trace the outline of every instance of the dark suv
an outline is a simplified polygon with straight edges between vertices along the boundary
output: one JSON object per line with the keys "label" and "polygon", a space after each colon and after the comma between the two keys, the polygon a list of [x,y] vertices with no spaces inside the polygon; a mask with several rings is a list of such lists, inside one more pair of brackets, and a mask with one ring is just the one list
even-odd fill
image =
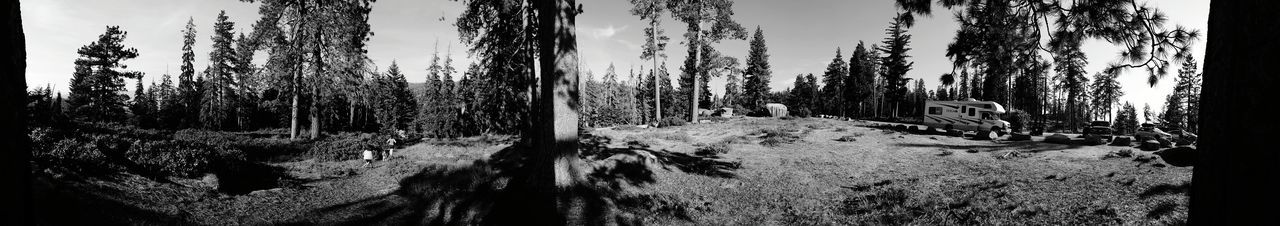
{"label": "dark suv", "polygon": [[1094,136],[1098,136],[1110,142],[1113,138],[1114,129],[1110,127],[1110,122],[1106,121],[1092,121],[1089,125],[1084,131],[1083,136],[1085,137]]}

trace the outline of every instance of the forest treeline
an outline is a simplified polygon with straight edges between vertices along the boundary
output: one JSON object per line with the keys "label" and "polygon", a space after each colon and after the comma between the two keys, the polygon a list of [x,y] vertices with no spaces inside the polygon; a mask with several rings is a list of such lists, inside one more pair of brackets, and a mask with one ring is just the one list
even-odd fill
{"label": "forest treeline", "polygon": [[[773,78],[764,28],[758,26],[751,33],[732,18],[732,1],[708,0],[692,5],[666,0],[633,0],[630,12],[649,25],[639,57],[649,63],[622,73],[611,64],[599,79],[588,71],[581,77],[581,125],[595,127],[643,124],[657,125],[662,120],[694,121],[705,109],[734,108],[736,114],[764,115],[764,103],[784,103],[795,116],[821,115],[905,121],[922,116],[924,100],[995,100],[1013,111],[1005,116],[1022,128],[1075,129],[1092,120],[1112,121],[1122,131],[1132,131],[1141,120],[1197,132],[1201,75],[1196,61],[1186,52],[1199,33],[1181,28],[1165,29],[1163,14],[1152,8],[1114,11],[1130,5],[1091,5],[1084,3],[1071,6],[972,1],[954,16],[961,26],[946,51],[954,71],[939,76],[940,86],[926,88],[923,79],[908,79],[912,68],[909,30],[914,23],[913,13],[904,12],[888,19],[883,41],[868,45],[860,40],[850,54],[839,48],[824,72],[799,74],[785,90],[769,90]],[[211,26],[209,64],[200,71],[193,64],[201,37],[193,17],[182,31],[183,48],[178,75],[165,74],[145,85],[145,73],[127,70],[127,62],[142,53],[123,45],[128,32],[111,25],[96,40],[78,49],[68,95],[53,92],[51,86],[29,90],[29,109],[35,126],[77,121],[125,123],[146,129],[247,131],[289,128],[290,138],[318,137],[324,132],[386,132],[402,130],[439,138],[486,134],[519,134],[535,96],[528,84],[534,83],[536,47],[503,42],[532,39],[533,20],[490,21],[495,18],[519,18],[520,12],[511,15],[486,13],[486,1],[471,2],[455,24],[463,40],[479,58],[462,71],[453,67],[453,55],[434,51],[421,88],[407,82],[404,71],[394,61],[384,70],[375,69],[364,46],[372,34],[368,22],[372,1],[294,2],[261,0],[260,19],[243,32],[222,12]],[[1149,68],[1153,86],[1174,66],[1180,66],[1162,112],[1120,101],[1124,93],[1116,79],[1125,68]],[[1091,38],[1127,40],[1124,62],[1089,76],[1079,42]],[[688,53],[673,81],[667,67],[666,47],[671,40],[659,26],[668,18],[687,24],[684,43]],[[717,52],[722,40],[749,40],[746,61]],[[1040,14],[1034,7],[1058,8],[1057,21],[1020,24]],[[1102,12],[1117,23],[1082,23],[1086,12]],[[711,94],[708,83],[713,77],[727,80],[723,95]],[[1041,26],[1053,25],[1052,39],[1040,43]],[[1148,25],[1155,34],[1139,35],[1127,31]],[[253,56],[266,52],[267,59],[256,65]],[[126,80],[135,80],[132,94],[126,92]]]}

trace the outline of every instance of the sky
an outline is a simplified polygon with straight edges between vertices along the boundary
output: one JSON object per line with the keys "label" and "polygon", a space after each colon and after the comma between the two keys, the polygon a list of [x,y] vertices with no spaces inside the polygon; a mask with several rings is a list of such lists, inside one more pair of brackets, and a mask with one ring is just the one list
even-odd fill
{"label": "sky", "polygon": [[[66,92],[71,76],[77,49],[92,42],[110,26],[119,26],[128,33],[124,46],[136,48],[141,56],[124,62],[130,70],[144,71],[147,84],[167,73],[176,75],[179,70],[183,29],[188,19],[194,19],[197,28],[196,69],[201,70],[207,65],[210,48],[212,25],[218,13],[224,9],[238,32],[250,33],[250,25],[258,19],[257,4],[231,0],[138,0],[116,1],[76,0],[23,1],[22,9],[28,56],[27,85],[31,87],[53,86],[55,91]],[[772,68],[771,88],[776,91],[790,87],[796,75],[812,73],[819,77],[840,48],[846,61],[859,41],[869,45],[881,42],[885,36],[884,30],[897,11],[892,0],[741,0],[735,2],[733,18],[751,32],[760,26],[764,34]],[[472,61],[453,24],[462,9],[462,3],[448,0],[380,0],[375,2],[370,21],[374,34],[368,43],[369,55],[382,72],[394,60],[411,82],[423,82],[434,51],[454,58],[454,67],[463,70]],[[628,70],[653,63],[639,59],[640,45],[644,43],[643,29],[647,24],[629,13],[630,3],[625,0],[583,0],[584,12],[577,19],[581,67],[600,79],[611,63],[621,78],[629,76]],[[946,44],[951,41],[958,26],[950,14],[937,6],[932,17],[917,17],[917,24],[906,32],[912,36],[909,54],[915,65],[906,77],[925,80],[926,88],[935,89],[940,75],[951,71],[951,64],[944,54]],[[1145,70],[1132,70],[1119,77],[1126,95],[1121,100],[1134,103],[1139,108],[1148,103],[1155,112],[1161,109],[1166,95],[1172,90],[1173,76],[1166,77],[1155,87],[1147,86]],[[1170,18],[1168,25],[1180,25],[1207,34],[1208,0],[1152,0],[1147,3],[1165,12]],[[686,54],[682,35],[686,28],[668,15],[662,18],[666,34],[672,39],[666,50],[668,71],[677,72]],[[1101,70],[1118,56],[1119,48],[1103,41],[1089,41],[1082,47],[1090,63],[1086,69],[1090,75]],[[725,40],[713,46],[722,53],[745,62],[748,46],[747,40]],[[723,94],[724,78],[714,78],[710,85],[713,93]],[[1205,36],[1193,48],[1195,58],[1203,60]]]}

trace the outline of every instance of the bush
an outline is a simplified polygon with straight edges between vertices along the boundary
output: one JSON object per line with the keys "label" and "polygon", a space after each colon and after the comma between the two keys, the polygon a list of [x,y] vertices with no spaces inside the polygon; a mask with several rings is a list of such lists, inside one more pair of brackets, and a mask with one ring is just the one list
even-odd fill
{"label": "bush", "polygon": [[788,115],[790,115],[803,118],[804,117],[810,117],[811,115],[811,110],[807,108],[802,107],[791,113]]}
{"label": "bush", "polygon": [[[195,178],[212,171],[214,162],[221,157],[221,150],[209,145],[184,141],[150,141],[137,143],[131,147],[126,154],[129,160],[137,164],[149,173],[156,173],[188,178]],[[235,154],[229,154],[229,158],[244,158]]]}
{"label": "bush", "polygon": [[800,136],[794,134],[794,133],[778,128],[773,128],[771,129],[762,129],[758,132],[765,134],[761,137],[765,139],[761,143],[761,145],[773,147],[785,143],[794,143],[795,141],[800,140]]}
{"label": "bush", "polygon": [[309,150],[299,157],[310,158],[314,158],[325,161],[341,161],[345,160],[358,159],[361,152],[366,149],[376,149],[378,142],[356,137],[340,137],[336,136],[329,138],[313,142]]}
{"label": "bush", "polygon": [[727,143],[719,142],[720,143],[709,144],[711,145],[703,144],[695,150],[695,154],[702,156],[716,156],[722,154],[726,154],[732,149]]}
{"label": "bush", "polygon": [[665,118],[664,118],[659,122],[658,127],[683,126],[686,125],[687,122],[679,118],[675,117],[667,117]]}
{"label": "bush", "polygon": [[1030,116],[1027,112],[1020,110],[1013,110],[1001,115],[1004,121],[1009,121],[1010,125],[1012,131],[1019,132],[1023,131],[1023,129],[1027,128],[1030,121]]}
{"label": "bush", "polygon": [[64,139],[36,149],[33,156],[36,161],[51,167],[59,167],[75,173],[86,174],[101,175],[106,172],[118,169],[100,149],[93,141],[87,139],[75,138],[70,139]]}

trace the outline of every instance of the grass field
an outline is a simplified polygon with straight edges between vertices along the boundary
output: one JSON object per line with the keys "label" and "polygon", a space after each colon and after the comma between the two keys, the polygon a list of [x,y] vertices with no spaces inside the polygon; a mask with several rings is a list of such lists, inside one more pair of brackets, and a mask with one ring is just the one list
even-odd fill
{"label": "grass field", "polygon": [[[869,123],[823,119],[737,118],[723,122],[663,128],[601,128],[589,133],[606,138],[610,147],[646,147],[666,159],[696,159],[676,165],[652,165],[652,182],[624,190],[629,195],[616,201],[646,223],[656,225],[1153,225],[1185,224],[1191,168],[1166,166],[1151,153],[1129,147],[1047,144],[1039,137],[1019,142],[991,141],[872,128]],[[272,164],[297,181],[296,185],[238,195],[215,194],[190,187],[156,183],[123,175],[116,180],[62,183],[47,186],[94,191],[88,196],[103,200],[94,205],[110,206],[112,202],[137,209],[135,214],[173,216],[149,223],[188,222],[207,224],[242,224],[275,223],[301,219],[340,218],[376,208],[391,219],[408,210],[385,207],[418,197],[444,193],[414,191],[451,188],[424,188],[405,182],[431,168],[467,167],[509,145],[484,138],[473,138],[463,141],[425,142],[396,152],[397,157],[365,169],[358,160],[330,162],[307,160]],[[730,163],[735,167],[706,167],[700,158]],[[1132,156],[1120,157],[1115,154],[1132,148]]]}

